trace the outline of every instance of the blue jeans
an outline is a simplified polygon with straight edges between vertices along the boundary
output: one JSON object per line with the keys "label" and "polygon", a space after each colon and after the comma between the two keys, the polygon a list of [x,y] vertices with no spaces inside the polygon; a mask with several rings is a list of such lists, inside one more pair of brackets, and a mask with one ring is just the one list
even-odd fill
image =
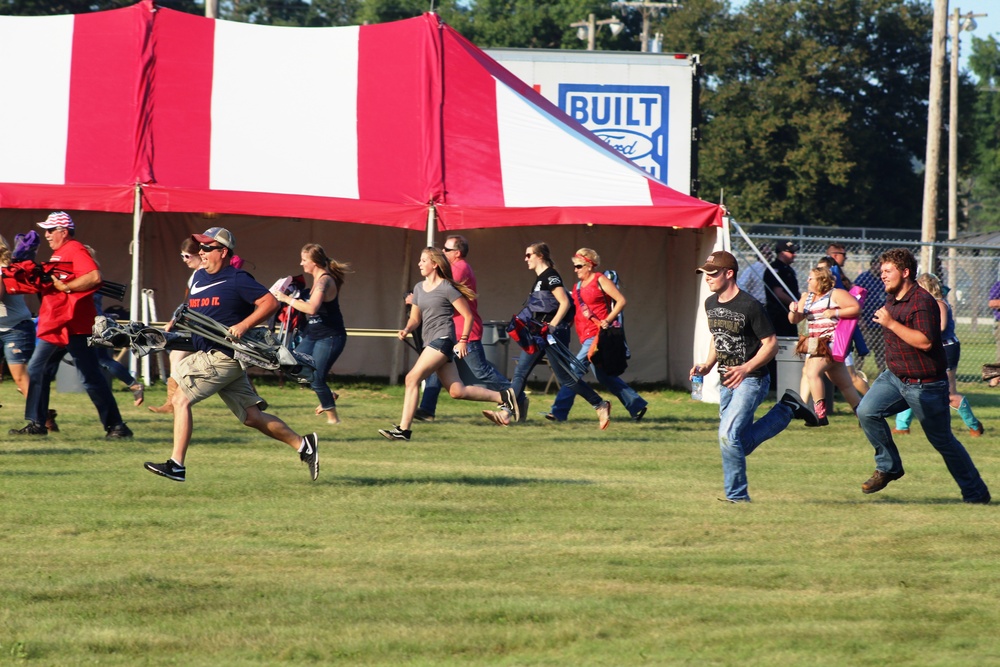
{"label": "blue jeans", "polygon": [[[540,348],[533,354],[529,354],[522,350],[515,371],[511,384],[515,391],[516,395],[520,398],[523,392],[527,377],[544,354],[549,359],[550,365],[558,380],[561,387],[580,395],[594,407],[599,407],[604,400],[590,386],[571,373],[564,369],[560,362],[552,355],[547,347]],[[550,334],[564,344],[568,346],[570,338],[570,328],[561,326],[550,330]]]}
{"label": "blue jeans", "polygon": [[864,433],[875,450],[876,469],[888,473],[903,473],[903,466],[886,418],[908,408],[912,409],[914,417],[919,421],[928,439],[941,456],[960,489],[964,500],[978,500],[989,492],[964,446],[954,437],[951,428],[948,381],[944,380],[926,384],[906,384],[887,369],[879,375],[858,406],[857,414]]}
{"label": "blue jeans", "polygon": [[759,420],[753,422],[755,411],[767,395],[771,378],[766,374],[762,377],[746,377],[734,390],[720,385],[720,415],[719,438],[726,496],[728,500],[750,501],[746,468],[746,458],[761,444],[784,430],[793,418],[793,410],[780,402],[776,404]]}
{"label": "blue jeans", "polygon": [[[478,385],[483,386],[491,390],[500,392],[512,386],[510,381],[487,360],[484,348],[481,341],[469,341],[467,345],[468,354],[462,359],[455,359],[456,367],[463,382],[467,385]],[[441,382],[435,372],[425,380],[425,385],[419,409],[431,415],[435,415],[437,401],[442,388]]]}
{"label": "blue jeans", "polygon": [[336,405],[333,394],[326,382],[330,370],[345,348],[347,338],[346,333],[318,339],[303,338],[296,347],[296,351],[312,356],[315,364],[315,368],[310,385],[318,397],[321,407],[325,410],[335,409]]}
{"label": "blue jeans", "polygon": [[[623,405],[633,418],[647,406],[647,402],[634,390],[619,377],[607,375],[599,366],[591,365],[590,367],[598,381],[612,393]],[[559,391],[550,411],[557,421],[563,421],[567,419],[575,398],[576,392],[562,386]],[[581,349],[576,355],[579,360],[584,361],[596,337],[596,336],[583,341]]]}
{"label": "blue jeans", "polygon": [[94,351],[87,343],[88,334],[69,335],[69,344],[64,347],[39,339],[27,368],[29,379],[29,390],[26,399],[25,418],[37,424],[45,424],[48,414],[51,384],[56,375],[60,361],[67,352],[71,355],[77,368],[83,377],[83,384],[92,402],[97,409],[102,424],[106,430],[122,423],[122,419],[116,402]]}
{"label": "blue jeans", "polygon": [[107,371],[114,377],[129,387],[138,384],[136,380],[130,373],[126,367],[112,357],[109,349],[102,347],[93,348],[100,366]]}
{"label": "blue jeans", "polygon": [[6,331],[0,333],[0,341],[3,345],[5,359],[9,365],[23,365],[28,363],[35,347],[35,326],[31,320],[25,320]]}

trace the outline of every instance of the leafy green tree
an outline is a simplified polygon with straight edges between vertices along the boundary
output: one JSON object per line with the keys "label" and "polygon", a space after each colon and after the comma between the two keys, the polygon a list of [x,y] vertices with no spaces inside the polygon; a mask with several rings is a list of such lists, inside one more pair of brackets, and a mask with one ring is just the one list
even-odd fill
{"label": "leafy green tree", "polygon": [[[135,4],[135,0],[0,0],[0,15],[35,16],[44,16],[87,13],[125,7]],[[196,5],[193,0],[164,0],[156,3],[160,6],[192,13],[203,13],[204,5]]]}
{"label": "leafy green tree", "polygon": [[1000,43],[992,36],[985,39],[972,38],[972,51],[969,61],[970,67],[979,80],[973,104],[974,113],[969,134],[974,145],[973,160],[973,174],[969,208],[970,228],[976,231],[989,231],[1000,229]]}
{"label": "leafy green tree", "polygon": [[[590,13],[594,13],[597,20],[611,18],[612,12],[608,3],[588,0],[569,0],[545,2],[538,0],[477,0],[470,4],[468,11],[451,21],[452,25],[465,36],[482,48],[506,47],[521,48],[562,48],[575,49],[586,48],[586,43],[577,37],[576,30],[570,27],[571,23],[586,21]],[[597,31],[597,49],[628,49],[627,29],[615,37],[607,27]]]}
{"label": "leafy green tree", "polygon": [[919,226],[923,177],[914,167],[924,155],[932,12],[927,3],[914,0],[752,0],[739,11],[727,16],[725,4],[708,0],[690,0],[683,11],[671,12],[659,26],[666,35],[665,50],[703,53],[706,77],[701,103],[704,118],[700,173],[703,193],[726,191],[726,201],[738,219],[773,223],[906,227]]}
{"label": "leafy green tree", "polygon": [[271,25],[305,27],[321,27],[353,24],[361,0],[232,0],[220,3],[219,12],[220,18],[235,21]]}

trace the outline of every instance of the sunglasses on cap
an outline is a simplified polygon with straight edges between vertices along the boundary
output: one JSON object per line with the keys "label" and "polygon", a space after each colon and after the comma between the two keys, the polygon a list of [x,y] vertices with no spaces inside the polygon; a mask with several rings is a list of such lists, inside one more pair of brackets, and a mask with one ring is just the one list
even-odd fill
{"label": "sunglasses on cap", "polygon": [[207,252],[211,252],[217,250],[221,250],[225,248],[225,246],[219,245],[212,245],[200,244],[201,251]]}

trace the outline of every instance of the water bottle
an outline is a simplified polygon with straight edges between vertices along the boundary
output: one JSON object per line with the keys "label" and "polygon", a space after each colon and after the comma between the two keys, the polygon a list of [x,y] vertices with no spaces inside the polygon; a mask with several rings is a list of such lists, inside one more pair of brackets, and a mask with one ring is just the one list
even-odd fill
{"label": "water bottle", "polygon": [[703,396],[703,375],[693,375],[691,382],[691,396],[692,400],[701,401]]}

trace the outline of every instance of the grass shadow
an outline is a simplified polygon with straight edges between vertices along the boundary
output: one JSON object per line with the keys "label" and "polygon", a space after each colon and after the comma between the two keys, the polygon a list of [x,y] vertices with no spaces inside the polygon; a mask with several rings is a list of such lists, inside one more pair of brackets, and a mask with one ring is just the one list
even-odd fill
{"label": "grass shadow", "polygon": [[5,455],[33,455],[37,456],[62,455],[95,454],[100,453],[96,450],[92,450],[75,448],[41,448],[37,449],[32,449],[10,450],[0,451],[0,456]]}
{"label": "grass shadow", "polygon": [[[481,477],[461,475],[449,477],[387,477],[383,478],[344,476],[333,477],[331,483],[346,486],[372,487],[398,485],[439,484],[450,484],[472,486],[485,486],[504,487],[538,485],[590,485],[595,483],[587,480],[548,479],[538,478],[522,478],[506,476],[497,476]],[[332,479],[327,477],[324,481]]]}
{"label": "grass shadow", "polygon": [[828,500],[818,499],[813,499],[806,502],[813,504],[835,506],[839,505],[846,506],[855,506],[865,504],[922,506],[931,505],[961,505],[966,503],[960,498],[936,498],[906,499],[894,497],[880,497],[878,498],[859,498],[854,500],[840,499],[832,499]]}

